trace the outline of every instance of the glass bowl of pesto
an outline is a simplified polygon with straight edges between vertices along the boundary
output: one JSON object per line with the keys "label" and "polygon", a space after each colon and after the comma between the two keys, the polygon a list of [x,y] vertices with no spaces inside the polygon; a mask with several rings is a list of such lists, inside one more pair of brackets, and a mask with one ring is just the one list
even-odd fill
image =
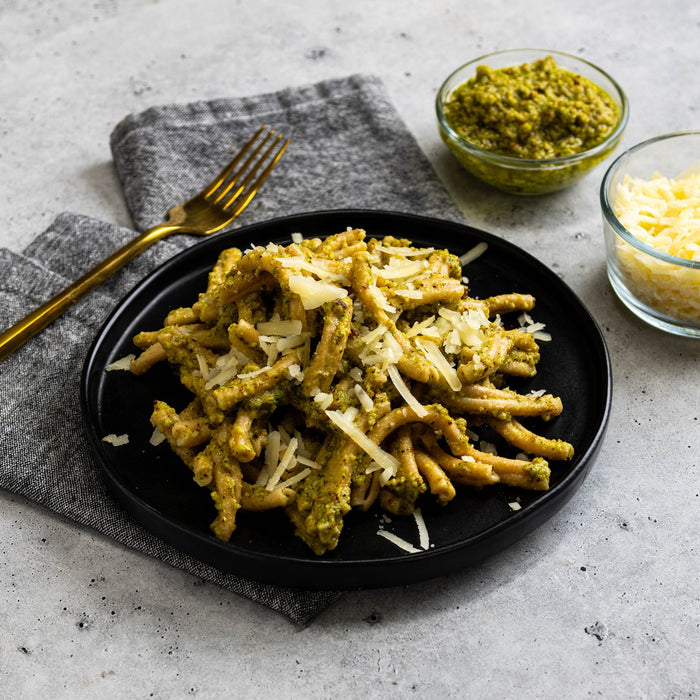
{"label": "glass bowl of pesto", "polygon": [[675,335],[700,338],[700,130],[671,133],[655,137],[638,144],[620,155],[607,170],[601,183],[600,196],[606,252],[608,278],[615,293],[628,309],[648,324]]}
{"label": "glass bowl of pesto", "polygon": [[440,135],[447,146],[467,171],[484,182],[506,192],[527,195],[551,193],[570,186],[608,156],[618,145],[628,121],[629,111],[628,101],[622,89],[612,77],[588,61],[560,52],[535,49],[519,49],[498,52],[482,56],[456,69],[443,83],[437,94],[436,107]]}

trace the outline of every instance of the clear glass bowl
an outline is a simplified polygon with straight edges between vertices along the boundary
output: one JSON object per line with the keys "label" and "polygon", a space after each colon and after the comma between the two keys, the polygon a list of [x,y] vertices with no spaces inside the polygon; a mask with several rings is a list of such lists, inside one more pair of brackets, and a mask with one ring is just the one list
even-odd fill
{"label": "clear glass bowl", "polygon": [[677,335],[700,338],[700,260],[689,260],[659,250],[632,234],[620,221],[615,213],[615,203],[618,187],[626,176],[650,180],[655,173],[667,178],[675,178],[690,171],[700,174],[700,131],[685,131],[658,136],[636,145],[618,157],[606,172],[601,185],[600,195],[606,251],[608,278],[616,294],[631,311],[650,325]]}
{"label": "clear glass bowl", "polygon": [[[605,158],[617,147],[628,121],[629,109],[627,98],[618,83],[603,71],[587,61],[564,53],[535,49],[518,49],[498,52],[482,56],[458,68],[443,83],[436,96],[436,109],[440,135],[445,143],[466,170],[484,182],[506,192],[525,195],[542,194],[564,189],[574,183]],[[608,93],[617,106],[619,117],[617,125],[604,141],[587,151],[558,158],[528,159],[502,155],[483,149],[461,137],[446,121],[444,109],[454,90],[474,76],[479,65],[487,65],[492,68],[500,68],[528,63],[551,56],[560,67],[587,78]]]}

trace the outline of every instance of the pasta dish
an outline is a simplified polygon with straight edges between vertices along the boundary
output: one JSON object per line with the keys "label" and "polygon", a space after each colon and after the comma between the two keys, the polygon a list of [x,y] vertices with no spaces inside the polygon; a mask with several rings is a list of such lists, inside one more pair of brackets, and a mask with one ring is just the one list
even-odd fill
{"label": "pasta dish", "polygon": [[[153,427],[192,472],[195,483],[210,490],[217,514],[210,527],[216,538],[231,540],[240,513],[283,508],[298,535],[317,556],[337,547],[347,512],[377,506],[391,514],[409,515],[417,511],[421,497],[449,503],[461,487],[484,488],[496,484],[532,490],[549,489],[550,461],[572,459],[574,447],[563,440],[546,438],[525,425],[532,419],[548,421],[563,411],[560,398],[542,391],[523,394],[509,387],[510,379],[534,377],[540,357],[539,342],[547,337],[529,316],[536,302],[529,294],[510,292],[481,299],[471,296],[461,268],[470,256],[460,258],[446,250],[414,246],[410,241],[393,237],[369,238],[363,229],[349,229],[322,239],[293,236],[291,244],[224,249],[208,276],[208,283],[191,306],[170,310],[160,329],[140,331],[133,340],[141,352],[130,364],[132,373],[144,374],[157,362],[168,362],[192,398],[186,406],[173,406],[156,399],[151,417]],[[483,429],[500,437],[512,452],[505,456],[478,436]],[[521,323],[503,322],[516,316]]]}

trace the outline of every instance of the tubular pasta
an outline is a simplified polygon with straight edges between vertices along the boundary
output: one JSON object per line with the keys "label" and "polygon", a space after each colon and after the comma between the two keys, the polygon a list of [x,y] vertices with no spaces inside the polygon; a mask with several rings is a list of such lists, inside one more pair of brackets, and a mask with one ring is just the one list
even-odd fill
{"label": "tubular pasta", "polygon": [[[503,488],[548,489],[551,470],[548,460],[571,460],[574,448],[563,440],[542,437],[519,422],[521,418],[552,421],[564,410],[560,399],[552,394],[522,394],[507,384],[512,378],[535,376],[541,352],[532,331],[543,328],[528,316],[536,304],[533,296],[516,292],[480,299],[469,296],[459,259],[447,251],[414,246],[410,241],[390,236],[367,240],[364,230],[350,228],[322,239],[297,238],[287,246],[272,243],[243,251],[233,248],[222,251],[193,306],[170,310],[159,329],[142,331],[133,338],[141,353],[131,361],[131,371],[138,376],[165,362],[194,398],[182,411],[156,399],[150,418],[200,486],[210,490],[213,502],[212,534],[225,541],[234,536],[237,520],[247,512],[283,509],[297,534],[317,556],[337,548],[347,512],[377,507],[399,516],[415,514],[424,498],[443,506],[455,499],[460,488]],[[506,455],[478,448],[478,432],[482,427],[501,438]],[[522,320],[507,327],[501,317],[516,311]]]}

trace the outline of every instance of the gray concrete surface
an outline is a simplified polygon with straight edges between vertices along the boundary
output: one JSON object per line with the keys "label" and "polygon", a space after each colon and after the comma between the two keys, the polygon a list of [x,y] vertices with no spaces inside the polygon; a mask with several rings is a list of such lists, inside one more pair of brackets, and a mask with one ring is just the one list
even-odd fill
{"label": "gray concrete surface", "polygon": [[301,630],[283,617],[84,530],[8,493],[0,493],[0,696],[12,698],[144,698],[296,697],[639,698],[696,698],[700,692],[699,632],[700,626],[698,344],[646,328],[621,307],[606,284],[598,194],[603,165],[572,190],[546,198],[512,198],[473,184],[446,153],[436,133],[432,102],[443,77],[460,63],[492,50],[534,45],[574,53],[605,67],[624,86],[633,107],[623,146],[664,132],[700,127],[700,5],[689,0],[621,0],[607,3],[506,0],[303,1],[151,0],[3,0],[0,9],[0,244],[19,251],[62,210],[76,211],[124,225],[130,224],[110,162],[108,134],[124,114],[167,102],[251,94],[355,72],[375,72],[385,80],[398,109],[470,222],[536,253],[576,290],[601,325],[611,353],[615,386],[610,428],[592,474],[567,507],[525,540],[469,571],[415,586],[348,594]]}

